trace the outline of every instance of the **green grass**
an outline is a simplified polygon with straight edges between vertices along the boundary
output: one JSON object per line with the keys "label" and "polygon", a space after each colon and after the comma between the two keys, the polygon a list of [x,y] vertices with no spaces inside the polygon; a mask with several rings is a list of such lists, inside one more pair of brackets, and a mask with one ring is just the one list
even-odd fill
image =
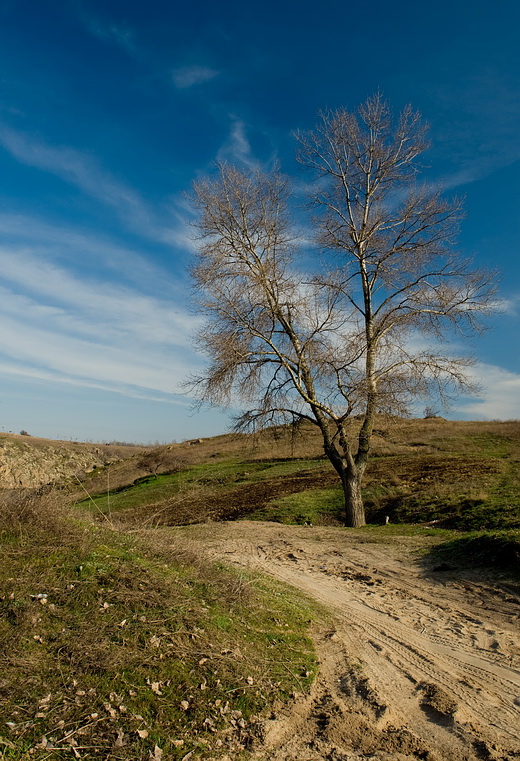
{"label": "green grass", "polygon": [[[363,489],[368,523],[384,524],[387,514],[392,525],[431,523],[440,528],[464,531],[516,529],[520,528],[520,511],[519,490],[516,484],[517,470],[512,478],[510,474],[497,477],[495,484],[484,496],[451,487],[449,493],[445,488],[424,486],[414,491],[399,485],[373,483]],[[287,524],[306,524],[321,525],[341,523],[343,512],[343,491],[339,488],[311,490],[277,499],[264,508],[249,515],[249,519],[275,521]]]}
{"label": "green grass", "polygon": [[435,468],[431,477],[399,477],[399,462],[395,461],[395,468],[389,468],[394,477],[379,481],[371,480],[363,491],[369,522],[383,523],[387,514],[394,523],[436,523],[441,527],[469,531],[484,529],[494,530],[520,528],[520,470],[517,462],[501,462],[497,464],[492,458],[477,458],[469,462],[461,456],[446,461],[446,473],[441,465]]}
{"label": "green grass", "polygon": [[[394,523],[416,523],[439,522],[440,526],[466,531],[512,529],[520,527],[520,450],[516,424],[498,424],[495,432],[487,426],[478,429],[475,424],[452,424],[444,422],[433,426],[429,434],[425,422],[410,431],[412,446],[407,453],[375,455],[369,464],[364,492],[368,521],[383,524],[387,515]],[[306,470],[327,468],[327,464],[322,458],[275,460],[231,460],[202,463],[170,475],[150,476],[117,493],[95,497],[96,508],[91,501],[84,501],[81,505],[106,513],[131,508],[135,509],[191,493],[199,497],[211,491],[231,494],[240,487],[282,478]],[[342,520],[342,496],[339,488],[314,489],[276,498],[270,505],[252,511],[247,517],[260,520],[272,520],[284,523],[336,523]],[[446,435],[441,437],[438,430],[444,431]]]}
{"label": "green grass", "polygon": [[4,511],[0,529],[4,557],[0,570],[0,751],[5,759],[73,759],[78,752],[83,758],[148,759],[157,744],[168,759],[180,759],[192,750],[201,758],[213,755],[219,748],[234,753],[245,740],[251,718],[294,691],[307,690],[316,672],[316,661],[308,629],[318,609],[295,591],[260,577],[200,561],[180,548],[163,547],[88,523],[73,523],[67,515],[54,516],[36,498],[32,510],[16,522],[11,511]]}
{"label": "green grass", "polygon": [[[484,552],[482,536],[489,535],[493,546],[502,541],[501,532],[506,532],[513,542],[520,527],[520,426],[519,422],[475,423],[417,420],[382,426],[386,434],[375,439],[374,452],[365,475],[364,497],[369,524],[384,526],[387,515],[391,521],[384,534],[388,537],[395,531],[405,535],[422,527],[433,536],[432,528],[459,532],[444,536],[445,541],[462,542],[454,545],[467,560],[473,553],[476,563],[498,557],[514,557],[507,551],[497,554],[494,549]],[[207,461],[177,474],[149,481],[110,498],[112,510],[132,504],[139,511],[140,506],[160,500],[167,489],[188,495],[180,521],[197,520],[197,511],[206,498],[219,493],[231,502],[234,495],[243,508],[238,514],[249,519],[276,521],[287,524],[303,524],[324,525],[341,523],[343,499],[341,487],[312,488],[272,499],[271,503],[257,507],[264,500],[253,500],[254,484],[282,479],[301,470],[324,469],[328,464],[315,454],[297,459],[241,461],[239,455],[224,462]],[[95,500],[103,511],[107,511],[107,498],[102,497]],[[191,493],[199,502],[191,509]],[[251,490],[239,491],[244,486],[251,486]],[[306,480],[305,487],[312,486],[312,481]],[[324,483],[320,473],[316,480]]]}
{"label": "green grass", "polygon": [[220,487],[238,481],[245,471],[244,466],[239,462],[231,461],[224,463],[198,465],[182,471],[171,474],[161,474],[148,476],[138,479],[133,483],[112,493],[106,493],[85,498],[78,504],[92,511],[98,510],[107,513],[156,503],[178,495],[183,490],[199,488],[206,488],[210,485],[214,487]]}
{"label": "green grass", "polygon": [[440,543],[445,540],[458,536],[457,532],[448,529],[444,529],[414,524],[407,524],[392,524],[384,525],[368,524],[358,529],[348,529],[348,531],[353,531],[363,534],[363,536],[378,543],[387,541],[391,542],[400,537],[427,537],[432,539],[434,544]]}
{"label": "green grass", "polygon": [[505,457],[511,452],[512,438],[491,432],[487,432],[483,430],[476,433],[464,431],[457,435],[447,437],[433,436],[430,441],[430,445],[441,451],[448,452],[452,454],[461,453],[469,455],[476,454],[492,457]]}
{"label": "green grass", "polygon": [[314,468],[324,468],[323,460],[313,459],[296,459],[281,461],[248,461],[232,460],[214,463],[203,463],[172,474],[160,474],[156,477],[152,475],[138,479],[133,483],[110,494],[93,495],[80,501],[78,505],[92,512],[99,512],[105,514],[152,505],[176,497],[180,494],[210,489],[224,490],[237,486],[241,486],[271,479],[280,478]]}
{"label": "green grass", "polygon": [[469,445],[473,447],[475,452],[491,457],[505,458],[510,457],[512,445],[517,444],[512,437],[501,435],[494,433],[479,433],[470,435],[467,440]]}
{"label": "green grass", "polygon": [[331,488],[329,489],[315,489],[290,495],[274,500],[264,508],[256,510],[246,517],[251,520],[273,521],[281,523],[302,525],[307,524],[317,525],[332,524],[341,524],[344,516],[343,501],[343,495],[340,488]]}

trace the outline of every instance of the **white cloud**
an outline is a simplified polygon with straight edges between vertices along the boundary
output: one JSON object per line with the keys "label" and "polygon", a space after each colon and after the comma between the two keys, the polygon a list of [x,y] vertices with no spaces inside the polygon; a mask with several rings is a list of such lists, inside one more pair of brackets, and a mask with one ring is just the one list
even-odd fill
{"label": "white cloud", "polygon": [[181,383],[199,361],[191,349],[190,337],[198,324],[198,318],[191,315],[174,299],[180,295],[173,290],[170,298],[148,294],[135,287],[116,284],[81,273],[77,274],[49,259],[44,252],[12,246],[0,247],[0,351],[4,367],[16,367],[16,373],[32,377],[57,378],[70,384],[109,389],[127,395],[148,398],[181,392]]}
{"label": "white cloud", "polygon": [[520,295],[513,295],[509,297],[501,297],[497,299],[496,306],[496,311],[503,314],[514,317],[518,316],[519,312],[520,302]]}
{"label": "white cloud", "polygon": [[85,378],[79,379],[73,376],[69,377],[61,373],[12,362],[0,360],[0,375],[16,377],[48,382],[54,384],[60,384],[100,390],[115,393],[119,393],[131,398],[170,404],[185,407],[191,404],[189,399],[179,399],[170,394],[160,394],[126,385],[117,386],[113,384],[90,380]]}
{"label": "white cloud", "polygon": [[456,405],[455,410],[477,419],[520,419],[520,375],[509,371],[497,366],[483,363],[479,363],[472,369],[472,374],[476,382],[480,384],[482,390],[478,398]]}
{"label": "white cloud", "polygon": [[97,38],[109,43],[114,42],[126,52],[132,55],[136,54],[133,31],[128,28],[115,24],[104,24],[97,19],[91,18],[86,23],[88,30]]}
{"label": "white cloud", "polygon": [[[37,369],[59,374],[77,385],[96,383],[116,391],[124,392],[127,387],[166,394],[180,392],[179,381],[188,373],[188,363],[173,352],[174,346],[170,347],[170,352],[160,351],[156,344],[147,345],[139,336],[133,342],[125,341],[114,342],[111,334],[106,339],[100,329],[98,338],[85,338],[60,331],[56,322],[36,307],[28,318],[2,316],[3,331],[0,340],[0,354],[26,368],[26,373],[30,375]],[[42,316],[48,318],[42,322]]]}
{"label": "white cloud", "polygon": [[[118,280],[138,284],[140,291],[148,290],[154,293],[167,293],[170,297],[179,291],[179,282],[172,278],[171,274],[143,254],[89,231],[83,231],[67,227],[63,225],[56,226],[31,215],[0,213],[0,234],[4,243],[3,249],[9,253],[8,245],[14,246],[17,252],[24,248],[26,257],[32,255],[41,262],[61,261],[73,267],[79,261],[90,262],[93,267],[116,276]],[[178,231],[172,231],[170,245],[177,245],[184,251],[194,244],[188,238],[189,231],[186,222],[178,215]],[[11,261],[8,266],[14,266]]]}
{"label": "white cloud", "polygon": [[218,75],[217,71],[208,67],[197,65],[190,66],[186,66],[175,69],[172,73],[172,78],[175,86],[179,89],[186,89],[191,87],[211,80]]}

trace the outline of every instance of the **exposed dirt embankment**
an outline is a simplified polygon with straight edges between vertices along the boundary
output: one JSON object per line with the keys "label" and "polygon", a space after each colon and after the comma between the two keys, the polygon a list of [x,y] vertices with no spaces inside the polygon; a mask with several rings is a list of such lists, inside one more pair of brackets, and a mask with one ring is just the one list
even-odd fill
{"label": "exposed dirt embankment", "polygon": [[418,562],[416,538],[403,536],[393,544],[375,544],[361,533],[331,528],[296,527],[244,522],[157,530],[162,541],[182,539],[200,552],[242,566],[259,569],[306,592],[329,609],[333,617],[316,639],[322,670],[311,695],[277,711],[264,724],[260,738],[253,743],[252,756],[263,761],[356,761],[369,758],[373,761],[507,761],[520,758],[520,590],[517,585],[494,583],[494,579],[477,578]]}
{"label": "exposed dirt embankment", "polygon": [[26,436],[6,435],[0,437],[0,488],[36,488],[42,485],[64,482],[104,466],[118,461],[138,451],[134,448],[109,445],[93,445],[79,443],[54,441]]}

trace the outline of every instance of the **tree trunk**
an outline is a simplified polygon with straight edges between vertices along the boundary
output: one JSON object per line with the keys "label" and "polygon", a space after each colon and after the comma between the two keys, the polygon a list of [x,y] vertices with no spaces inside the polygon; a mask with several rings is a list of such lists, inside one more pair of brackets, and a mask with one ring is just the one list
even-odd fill
{"label": "tree trunk", "polygon": [[346,469],[342,476],[342,484],[344,493],[345,509],[345,526],[350,527],[358,527],[366,525],[364,506],[361,491],[361,474],[357,472],[357,467],[356,470]]}
{"label": "tree trunk", "polygon": [[340,428],[340,443],[343,450],[341,454],[333,443],[332,438],[325,424],[320,418],[319,412],[316,416],[324,439],[324,450],[341,480],[344,494],[345,512],[345,527],[360,527],[366,524],[364,505],[361,493],[361,482],[366,463],[366,456],[360,466],[352,455],[344,429]]}

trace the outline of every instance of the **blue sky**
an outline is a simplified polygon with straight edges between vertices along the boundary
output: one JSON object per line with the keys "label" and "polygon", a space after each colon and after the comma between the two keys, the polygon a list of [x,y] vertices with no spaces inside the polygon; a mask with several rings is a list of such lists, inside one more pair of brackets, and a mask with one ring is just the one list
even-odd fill
{"label": "blue sky", "polygon": [[246,166],[278,160],[286,173],[297,176],[292,131],[312,128],[319,108],[354,107],[380,89],[397,110],[410,101],[431,125],[427,178],[466,198],[459,250],[481,264],[499,268],[503,275],[500,293],[502,313],[490,320],[490,330],[470,347],[479,359],[474,371],[483,386],[480,398],[457,400],[449,415],[460,419],[520,418],[520,256],[520,56],[518,44],[520,5],[512,0],[472,1],[350,3],[346,0],[189,3],[161,0],[2,0],[0,11],[0,429],[51,437],[87,440],[168,441],[225,432],[226,414],[212,409],[194,415],[180,382],[204,361],[194,352],[190,338],[199,321],[191,308],[187,269],[193,244],[184,192],[220,158]]}

